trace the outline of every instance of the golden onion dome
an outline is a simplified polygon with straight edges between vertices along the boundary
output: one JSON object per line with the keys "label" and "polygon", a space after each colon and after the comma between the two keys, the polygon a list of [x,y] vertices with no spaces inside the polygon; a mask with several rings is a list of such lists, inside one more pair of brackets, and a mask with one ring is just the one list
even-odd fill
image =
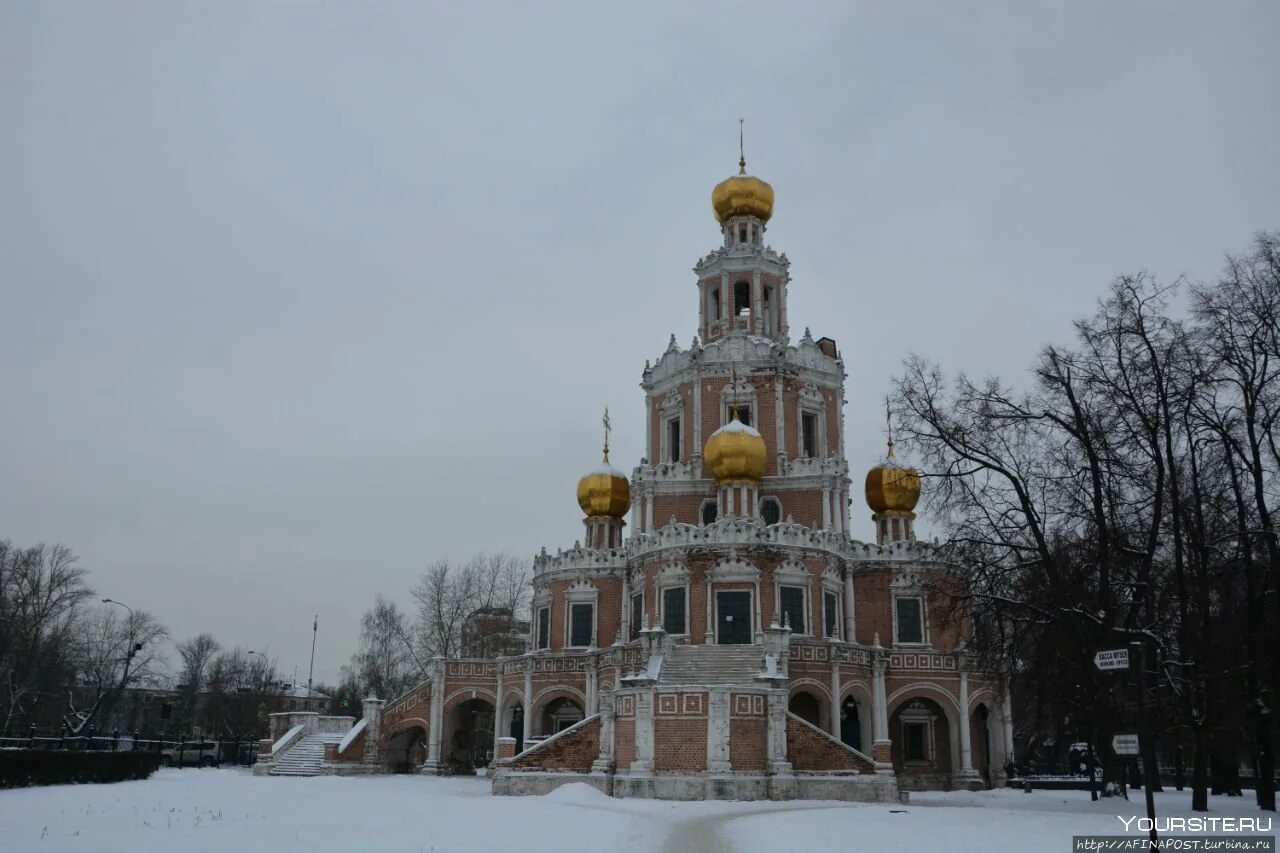
{"label": "golden onion dome", "polygon": [[739,216],[749,216],[768,221],[772,214],[774,202],[774,191],[770,184],[756,177],[747,174],[745,170],[745,160],[740,160],[740,172],[716,185],[712,192],[712,205],[717,220],[722,223],[731,218]]}
{"label": "golden onion dome", "polygon": [[577,494],[578,503],[587,517],[606,517],[616,519],[624,518],[630,507],[630,493],[628,479],[619,471],[611,466],[606,451],[601,465],[581,478],[578,483]]}
{"label": "golden onion dome", "polygon": [[918,471],[899,465],[892,457],[892,444],[885,461],[869,470],[865,482],[865,493],[867,504],[875,513],[894,512],[909,513],[913,511],[919,499],[921,488],[921,481]]}
{"label": "golden onion dome", "polygon": [[735,408],[731,421],[718,429],[709,437],[704,450],[704,466],[712,475],[718,483],[733,482],[744,482],[759,483],[766,469],[767,451],[765,442],[758,431],[740,421]]}

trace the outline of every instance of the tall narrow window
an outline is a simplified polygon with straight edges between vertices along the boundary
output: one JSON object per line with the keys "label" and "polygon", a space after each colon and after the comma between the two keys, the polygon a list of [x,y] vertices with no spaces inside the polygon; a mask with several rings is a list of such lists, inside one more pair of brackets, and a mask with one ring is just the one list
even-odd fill
{"label": "tall narrow window", "polygon": [[537,649],[544,649],[549,647],[550,627],[550,607],[543,607],[538,610],[537,623]]}
{"label": "tall narrow window", "polygon": [[907,762],[928,762],[928,724],[920,722],[903,722],[902,726],[903,740],[903,760]]}
{"label": "tall narrow window", "polygon": [[807,591],[804,587],[784,586],[780,590],[780,597],[781,611],[788,621],[791,631],[795,634],[805,634],[804,599]]}
{"label": "tall narrow window", "polygon": [[744,310],[748,309],[750,304],[749,295],[750,287],[748,281],[737,281],[734,286],[734,299],[733,312],[734,316],[741,314]]}
{"label": "tall narrow window", "polygon": [[682,435],[681,430],[681,419],[678,417],[668,420],[668,442],[669,454],[668,461],[675,462],[681,461],[681,439]]}
{"label": "tall narrow window", "polygon": [[631,623],[630,627],[631,639],[637,638],[643,626],[643,593],[636,593],[631,598]]}
{"label": "tall narrow window", "polygon": [[921,599],[917,597],[900,597],[895,599],[896,617],[896,642],[902,644],[918,644],[924,642],[923,616]]}
{"label": "tall narrow window", "polygon": [[746,226],[739,226],[739,243],[746,243],[748,239],[748,230]]}
{"label": "tall narrow window", "polygon": [[570,619],[571,623],[570,638],[570,646],[577,647],[586,647],[591,644],[593,624],[593,616],[594,606],[590,604],[572,604],[570,608]]}
{"label": "tall narrow window", "polygon": [[736,405],[736,410],[739,420],[744,426],[752,426],[751,418],[752,418],[751,406],[742,404]]}
{"label": "tall narrow window", "polygon": [[717,518],[717,505],[715,501],[710,500],[703,504],[701,514],[702,522],[705,526],[714,523]]}
{"label": "tall narrow window", "polygon": [[711,316],[710,321],[713,323],[720,319],[721,311],[721,300],[720,289],[717,287],[711,291]]}
{"label": "tall narrow window", "polygon": [[824,592],[824,633],[826,637],[833,638],[838,638],[838,608],[839,602],[838,597],[835,593],[829,592]]}
{"label": "tall narrow window", "polygon": [[686,587],[670,587],[663,590],[663,628],[669,635],[681,635],[687,633],[686,618]]}
{"label": "tall narrow window", "polygon": [[817,415],[806,411],[802,416],[802,445],[801,456],[813,458],[818,456],[818,426]]}

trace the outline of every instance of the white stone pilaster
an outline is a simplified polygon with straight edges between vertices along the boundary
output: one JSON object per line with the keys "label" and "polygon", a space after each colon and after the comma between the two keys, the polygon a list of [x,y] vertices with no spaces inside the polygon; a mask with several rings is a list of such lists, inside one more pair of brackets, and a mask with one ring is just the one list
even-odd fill
{"label": "white stone pilaster", "polygon": [[728,690],[720,689],[711,689],[708,694],[707,766],[709,773],[726,773],[731,771],[730,754],[730,703]]}
{"label": "white stone pilaster", "polygon": [[852,572],[847,568],[845,569],[843,603],[845,628],[843,640],[851,643],[856,641],[856,633],[855,608],[856,604],[854,592],[854,580]]}
{"label": "white stone pilaster", "polygon": [[639,690],[635,697],[635,758],[630,767],[630,774],[634,776],[644,776],[652,774],[654,767],[654,690]]}

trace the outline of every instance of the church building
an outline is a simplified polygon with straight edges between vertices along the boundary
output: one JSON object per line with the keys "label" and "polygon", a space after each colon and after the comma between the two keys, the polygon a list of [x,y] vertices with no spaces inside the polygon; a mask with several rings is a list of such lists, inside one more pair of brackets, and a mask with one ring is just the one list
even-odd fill
{"label": "church building", "polygon": [[[581,477],[576,494],[585,526],[580,544],[535,558],[528,652],[504,658],[434,660],[430,681],[387,704],[369,699],[362,720],[323,739],[319,731],[294,737],[324,740],[323,772],[400,769],[436,774],[487,762],[495,794],[539,793],[579,780],[618,797],[896,800],[899,790],[972,788],[1001,784],[1013,752],[1008,687],[980,669],[964,648],[968,625],[951,616],[947,592],[962,588],[964,569],[937,559],[931,546],[914,539],[919,474],[888,455],[867,471],[857,496],[844,450],[845,367],[835,340],[804,333],[792,341],[789,260],[764,241],[776,194],[740,160],[738,173],[714,186],[711,197],[719,244],[695,265],[696,334],[686,349],[671,340],[659,358],[643,370],[645,456],[628,476],[610,464],[607,440],[601,464]],[[850,506],[864,498],[870,519],[851,526]],[[268,764],[284,761],[291,744],[277,742]]]}

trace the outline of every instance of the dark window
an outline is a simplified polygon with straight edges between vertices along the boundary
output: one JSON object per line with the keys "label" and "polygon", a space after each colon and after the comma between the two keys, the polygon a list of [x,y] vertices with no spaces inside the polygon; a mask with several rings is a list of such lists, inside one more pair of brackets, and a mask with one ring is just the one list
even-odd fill
{"label": "dark window", "polygon": [[923,643],[924,639],[921,606],[921,600],[917,598],[896,598],[897,638],[897,643]]}
{"label": "dark window", "polygon": [[632,639],[639,637],[639,632],[643,626],[643,594],[634,594],[631,599],[631,623],[630,630]]}
{"label": "dark window", "polygon": [[780,503],[774,498],[765,498],[761,504],[761,517],[766,525],[779,524],[781,513]]}
{"label": "dark window", "polygon": [[718,511],[716,502],[712,501],[708,501],[703,505],[701,515],[703,524],[708,525],[714,523],[717,518]]}
{"label": "dark window", "polygon": [[814,457],[818,456],[817,436],[818,432],[817,414],[807,412],[802,414],[802,456],[809,457]]}
{"label": "dark window", "polygon": [[804,597],[807,591],[802,587],[783,586],[780,591],[782,612],[789,622],[789,626],[792,632],[798,634],[805,634],[804,615]]}
{"label": "dark window", "polygon": [[593,624],[593,604],[572,604],[570,610],[571,624],[570,645],[574,647],[586,647],[591,644]]}
{"label": "dark window", "polygon": [[747,236],[748,232],[746,226],[740,226],[739,231],[739,243],[747,243]]}
{"label": "dark window", "polygon": [[752,414],[750,405],[740,404],[735,407],[739,420],[744,426],[752,426],[751,418]]}
{"label": "dark window", "polygon": [[679,417],[668,420],[668,440],[669,452],[668,461],[677,462],[681,461],[681,421]]}
{"label": "dark window", "polygon": [[825,592],[823,597],[824,601],[824,628],[825,636],[830,637],[838,637],[838,598],[835,593]]}
{"label": "dark window", "polygon": [[716,288],[711,291],[711,311],[712,315],[710,319],[712,323],[720,319],[721,307],[720,288]]}
{"label": "dark window", "polygon": [[927,747],[927,723],[903,723],[903,755],[904,761],[915,762],[923,762],[928,760]]}
{"label": "dark window", "polygon": [[545,607],[538,610],[537,633],[537,649],[544,649],[549,647],[550,627],[550,608]]}
{"label": "dark window", "polygon": [[749,308],[749,283],[746,281],[737,281],[734,286],[734,305],[733,312],[735,316],[739,315],[745,310]]}
{"label": "dark window", "polygon": [[686,589],[682,587],[671,587],[663,590],[663,628],[669,634],[683,634],[687,633],[686,624]]}

